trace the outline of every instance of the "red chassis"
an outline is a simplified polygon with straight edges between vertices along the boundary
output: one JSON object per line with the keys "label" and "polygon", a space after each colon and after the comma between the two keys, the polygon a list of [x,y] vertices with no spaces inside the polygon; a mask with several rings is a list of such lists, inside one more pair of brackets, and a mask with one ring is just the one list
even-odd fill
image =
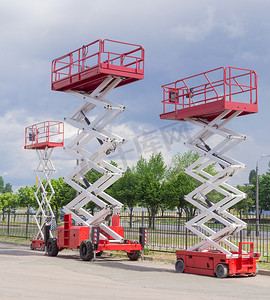
{"label": "red chassis", "polygon": [[[81,258],[86,261],[88,261],[94,258],[95,253],[100,254],[104,251],[114,251],[118,250],[127,252],[128,256],[131,260],[137,260],[140,256],[146,241],[146,228],[140,228],[140,242],[128,240],[125,239],[123,243],[115,242],[101,230],[97,227],[93,228],[93,230],[88,226],[71,226],[71,214],[66,214],[64,217],[64,226],[59,226],[57,232],[57,238],[50,238],[46,241],[42,240],[32,240],[31,248],[35,249],[39,248],[43,250],[46,243],[47,245],[47,251],[49,256],[56,256],[58,252],[64,249],[79,249]],[[123,227],[119,226],[120,216],[115,214],[112,219],[112,226],[109,227],[123,237],[124,233]],[[102,234],[109,239],[99,239],[99,229]]]}
{"label": "red chassis", "polygon": [[[182,273],[184,272],[189,273],[201,275],[216,276],[219,278],[224,278],[228,276],[255,276],[258,272],[257,268],[257,264],[260,254],[253,252],[253,242],[239,242],[239,252],[232,252],[233,256],[232,258],[227,258],[226,254],[220,252],[215,250],[208,250],[204,252],[181,250],[176,250],[177,260],[175,266],[177,272]],[[243,253],[242,248],[243,244],[250,244],[250,252],[246,253]]]}

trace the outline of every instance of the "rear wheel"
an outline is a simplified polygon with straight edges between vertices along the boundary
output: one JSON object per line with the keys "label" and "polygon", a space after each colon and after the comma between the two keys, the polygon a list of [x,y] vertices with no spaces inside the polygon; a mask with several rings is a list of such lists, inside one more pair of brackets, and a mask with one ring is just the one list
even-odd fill
{"label": "rear wheel", "polygon": [[94,254],[93,245],[91,241],[89,240],[83,240],[80,245],[80,255],[81,259],[85,261],[89,261],[93,259],[94,258]]}
{"label": "rear wheel", "polygon": [[175,266],[176,272],[180,273],[184,273],[185,269],[185,267],[183,259],[178,259],[175,264]]}
{"label": "rear wheel", "polygon": [[47,242],[47,252],[49,256],[57,256],[57,255],[59,251],[59,249],[57,245],[57,239],[55,238],[49,238]]}
{"label": "rear wheel", "polygon": [[224,264],[217,264],[215,272],[216,276],[216,277],[221,278],[226,278],[228,275],[228,266]]}
{"label": "rear wheel", "polygon": [[127,254],[128,258],[132,261],[137,261],[141,256],[141,251],[139,250],[135,250],[132,252],[127,252]]}

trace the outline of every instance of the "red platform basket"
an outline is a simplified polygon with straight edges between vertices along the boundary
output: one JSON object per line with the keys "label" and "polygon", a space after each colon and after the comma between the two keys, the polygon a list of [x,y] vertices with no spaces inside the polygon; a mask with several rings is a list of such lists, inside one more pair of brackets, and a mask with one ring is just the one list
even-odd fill
{"label": "red platform basket", "polygon": [[47,121],[38,123],[31,126],[25,127],[25,144],[24,149],[45,149],[46,147],[50,148],[57,147],[63,147],[64,143],[64,123],[57,121]]}
{"label": "red platform basket", "polygon": [[[219,114],[226,110],[241,111],[241,115],[258,112],[257,99],[257,74],[253,70],[231,67],[221,67],[219,68],[188,77],[163,86],[163,112],[160,116],[161,119],[176,120],[183,120],[190,117],[204,118],[210,120],[214,119]],[[229,113],[226,118],[230,116]]]}
{"label": "red platform basket", "polygon": [[51,86],[52,90],[62,91],[71,90],[82,90],[88,92],[92,91],[109,75],[122,76],[124,78],[118,86],[124,85],[137,80],[143,79],[144,75],[144,49],[139,45],[138,45],[105,39],[106,40],[97,40],[89,44],[67,54],[52,61],[51,80]]}

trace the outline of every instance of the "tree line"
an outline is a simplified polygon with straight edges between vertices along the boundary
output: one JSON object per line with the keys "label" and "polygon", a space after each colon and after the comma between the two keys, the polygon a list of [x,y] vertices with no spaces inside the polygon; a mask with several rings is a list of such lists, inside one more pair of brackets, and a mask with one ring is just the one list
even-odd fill
{"label": "tree line", "polygon": [[[172,162],[168,165],[165,164],[164,159],[161,153],[156,154],[152,154],[149,161],[142,157],[138,160],[136,165],[132,167],[128,167],[123,177],[122,177],[106,190],[107,193],[121,202],[130,210],[131,219],[134,208],[138,206],[146,208],[150,217],[149,221],[154,220],[157,213],[167,210],[177,210],[179,218],[185,213],[191,216],[196,213],[196,208],[184,200],[184,196],[192,191],[202,183],[186,174],[184,170],[199,158],[199,154],[189,151],[182,154],[179,153],[172,157]],[[22,187],[15,193],[12,192],[12,186],[8,183],[5,185],[2,177],[0,177],[0,209],[4,212],[9,209],[18,207],[35,208],[39,207],[34,195],[37,185]],[[51,201],[52,208],[58,213],[60,208],[64,206],[72,200],[76,195],[76,191],[63,181],[63,177],[58,179],[52,179],[51,182],[55,193]],[[249,177],[249,184],[237,187],[241,190],[246,193],[247,197],[242,201],[234,206],[234,209],[246,214],[255,209],[256,177],[256,172],[252,170]],[[264,210],[270,210],[270,169],[267,173],[259,176],[259,197],[260,213]],[[91,183],[95,182],[102,175],[95,170],[91,170],[85,176],[87,180]],[[216,191],[212,191],[206,196],[210,201],[215,203],[225,197]],[[207,167],[205,171],[213,175],[216,174],[215,163]],[[93,213],[96,207],[94,203],[90,201],[85,208],[89,210]],[[116,165],[115,161],[110,163]]]}

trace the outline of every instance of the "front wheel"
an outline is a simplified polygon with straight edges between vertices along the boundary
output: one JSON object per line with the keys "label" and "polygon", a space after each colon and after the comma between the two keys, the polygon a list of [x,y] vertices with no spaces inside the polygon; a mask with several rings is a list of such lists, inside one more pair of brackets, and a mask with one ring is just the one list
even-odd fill
{"label": "front wheel", "polygon": [[132,252],[127,252],[127,254],[128,258],[132,261],[136,261],[140,258],[141,254],[141,251],[139,250],[135,250]]}
{"label": "front wheel", "polygon": [[[55,238],[49,238],[47,242],[47,252],[49,256],[57,256],[57,255],[59,251],[59,249],[57,245],[57,239]],[[45,250],[45,247],[44,248]]]}
{"label": "front wheel", "polygon": [[82,260],[86,261],[90,261],[94,258],[94,254],[93,245],[91,241],[89,240],[83,240],[80,245],[80,256]]}
{"label": "front wheel", "polygon": [[175,268],[176,272],[180,273],[184,273],[185,269],[185,267],[183,259],[178,259],[175,264]]}
{"label": "front wheel", "polygon": [[228,275],[228,266],[224,264],[217,264],[215,272],[216,276],[216,277],[221,278],[226,278]]}

